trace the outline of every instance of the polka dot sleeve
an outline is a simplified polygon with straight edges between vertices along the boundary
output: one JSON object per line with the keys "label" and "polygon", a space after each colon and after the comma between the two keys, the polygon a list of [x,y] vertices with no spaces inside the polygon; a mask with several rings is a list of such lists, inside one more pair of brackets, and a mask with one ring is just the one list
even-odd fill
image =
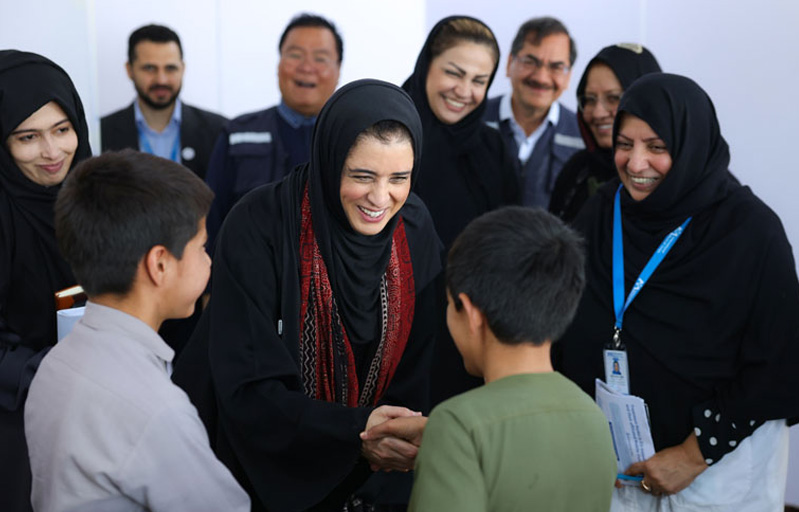
{"label": "polka dot sleeve", "polygon": [[708,465],[712,465],[717,462],[725,455],[735,449],[739,443],[752,434],[765,421],[747,420],[732,420],[723,416],[714,406],[715,404],[709,402],[693,408],[694,432],[697,438],[700,449]]}

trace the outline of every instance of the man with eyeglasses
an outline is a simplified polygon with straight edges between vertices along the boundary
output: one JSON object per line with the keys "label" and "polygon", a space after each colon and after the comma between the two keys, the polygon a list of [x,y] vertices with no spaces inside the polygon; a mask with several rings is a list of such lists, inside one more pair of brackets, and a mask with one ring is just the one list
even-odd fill
{"label": "man with eyeglasses", "polygon": [[281,100],[279,104],[268,109],[239,116],[230,122],[217,141],[210,163],[206,181],[216,195],[207,219],[208,247],[212,249],[221,224],[233,205],[245,194],[258,186],[280,180],[297,165],[309,161],[312,131],[318,114],[337,86],[343,53],[343,42],[334,24],[321,16],[304,13],[292,18],[281,36],[278,47],[280,55],[278,78]]}
{"label": "man with eyeglasses", "polygon": [[572,67],[576,59],[576,46],[562,22],[548,16],[528,20],[519,29],[513,41],[507,65],[507,76],[511,79],[512,93],[489,99],[484,119],[488,124],[500,130],[508,148],[516,158],[522,194],[522,205],[546,208],[557,176],[566,161],[577,151],[584,147],[577,122],[576,114],[557,101],[564,90],[568,88]]}

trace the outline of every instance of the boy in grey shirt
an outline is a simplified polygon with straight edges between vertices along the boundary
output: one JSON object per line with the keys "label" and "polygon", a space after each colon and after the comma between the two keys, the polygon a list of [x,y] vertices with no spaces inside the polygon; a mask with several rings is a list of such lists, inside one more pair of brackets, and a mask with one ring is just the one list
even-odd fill
{"label": "boy in grey shirt", "polygon": [[33,476],[32,503],[36,511],[91,510],[114,511],[250,511],[250,500],[226,468],[214,456],[201,421],[185,393],[169,380],[173,351],[156,333],[163,320],[189,316],[210,275],[210,260],[205,251],[205,220],[213,195],[201,180],[177,163],[131,150],[103,155],[83,162],[69,174],[56,202],[56,232],[60,248],[89,298],[85,314],[70,334],[46,355],[32,383],[25,411],[25,427]]}

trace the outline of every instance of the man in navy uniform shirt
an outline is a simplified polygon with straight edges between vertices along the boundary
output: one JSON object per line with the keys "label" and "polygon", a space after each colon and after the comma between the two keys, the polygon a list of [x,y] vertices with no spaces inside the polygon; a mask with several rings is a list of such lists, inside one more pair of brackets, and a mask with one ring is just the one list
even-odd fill
{"label": "man in navy uniform shirt", "polygon": [[260,185],[280,180],[297,165],[309,161],[312,132],[318,113],[337,87],[343,52],[342,40],[334,24],[323,17],[302,13],[291,20],[283,32],[278,45],[280,56],[278,74],[281,102],[277,105],[262,111],[245,114],[232,120],[222,133],[213,152],[206,180],[216,195],[208,219],[209,248],[213,247],[217,233],[225,217],[234,204],[247,192]]}

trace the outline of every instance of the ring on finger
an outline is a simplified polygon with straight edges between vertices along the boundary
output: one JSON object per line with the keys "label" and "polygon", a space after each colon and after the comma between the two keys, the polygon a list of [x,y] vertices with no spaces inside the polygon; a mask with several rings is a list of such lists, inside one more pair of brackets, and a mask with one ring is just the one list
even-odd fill
{"label": "ring on finger", "polygon": [[643,480],[641,481],[641,486],[644,491],[648,493],[650,493],[652,490],[650,486]]}

